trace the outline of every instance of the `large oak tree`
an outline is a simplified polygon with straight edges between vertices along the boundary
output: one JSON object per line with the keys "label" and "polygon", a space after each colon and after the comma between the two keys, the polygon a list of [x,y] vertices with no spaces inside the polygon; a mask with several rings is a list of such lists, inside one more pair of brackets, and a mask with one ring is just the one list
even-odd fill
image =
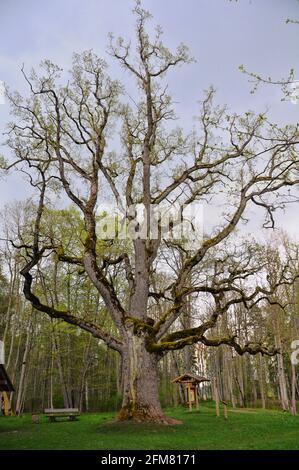
{"label": "large oak tree", "polygon": [[[7,169],[18,168],[27,174],[39,197],[34,225],[30,235],[20,236],[18,243],[14,241],[26,259],[21,273],[24,277],[24,295],[36,310],[84,329],[120,353],[122,361],[123,404],[117,418],[174,423],[162,413],[158,391],[158,361],[166,353],[200,342],[209,346],[229,345],[240,354],[276,354],[276,350],[262,340],[241,345],[234,331],[218,338],[213,331],[219,318],[229,314],[240,303],[248,309],[264,302],[277,302],[274,295],[278,286],[293,281],[287,261],[275,274],[275,282],[269,283],[264,275],[268,255],[250,243],[237,243],[233,236],[237,228],[252,211],[265,212],[265,226],[274,227],[274,211],[297,198],[291,191],[298,182],[298,128],[290,126],[282,128],[270,123],[264,114],[228,115],[226,109],[213,105],[214,89],[208,90],[201,104],[197,130],[187,135],[172,123],[176,119],[174,105],[167,89],[166,76],[175,68],[190,61],[186,47],[182,45],[173,53],[162,44],[160,27],[151,36],[146,30],[150,16],[137,1],[134,11],[136,18],[136,48],[122,39],[110,38],[109,56],[118,62],[134,84],[130,99],[121,83],[109,77],[106,63],[90,51],[75,55],[69,79],[63,84],[62,70],[48,61],[43,62],[41,74],[22,71],[29,88],[28,97],[6,91],[15,119],[9,126],[7,144],[11,150],[12,161],[7,164]],[[157,237],[135,237],[130,241],[100,240],[96,229],[104,197],[109,197],[124,209],[142,203],[146,216],[143,223],[151,226],[151,205],[176,203],[181,207],[197,202],[203,202],[209,207],[219,206],[223,208],[214,226],[207,229],[203,241],[196,249],[186,246],[183,240],[165,240],[160,223]],[[100,322],[91,322],[86,317],[53,304],[49,305],[34,291],[34,276],[37,269],[42,270],[44,258],[54,252],[60,262],[77,265],[90,279],[100,294],[115,326],[115,334],[101,329]],[[48,197],[60,190],[80,212],[84,225],[84,237],[78,240],[79,249],[74,253],[44,229],[44,215]],[[197,320],[191,320],[191,327],[180,329],[178,319],[184,314],[188,299],[192,299],[198,310]],[[123,289],[116,288],[111,273],[116,269],[124,285]],[[170,267],[163,277],[162,267],[166,259]],[[135,218],[130,211],[127,216],[129,222]]]}

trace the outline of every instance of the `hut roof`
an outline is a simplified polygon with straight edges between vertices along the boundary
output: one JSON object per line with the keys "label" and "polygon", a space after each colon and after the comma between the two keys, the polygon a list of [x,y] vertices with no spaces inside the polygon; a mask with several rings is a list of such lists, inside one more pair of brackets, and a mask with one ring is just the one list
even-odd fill
{"label": "hut roof", "polygon": [[188,373],[186,373],[182,375],[175,378],[172,382],[175,383],[181,383],[185,382],[200,383],[206,381],[210,381],[210,379],[200,376]]}
{"label": "hut roof", "polygon": [[14,388],[5,369],[4,365],[0,364],[0,392],[10,392],[14,391]]}

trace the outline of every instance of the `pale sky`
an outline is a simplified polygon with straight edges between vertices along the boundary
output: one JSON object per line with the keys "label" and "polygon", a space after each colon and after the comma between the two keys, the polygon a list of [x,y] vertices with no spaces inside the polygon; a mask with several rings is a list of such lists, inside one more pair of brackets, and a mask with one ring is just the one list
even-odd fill
{"label": "pale sky", "polygon": [[[196,63],[177,70],[169,79],[170,89],[174,98],[178,103],[178,112],[184,126],[192,128],[203,90],[212,85],[217,89],[217,102],[227,104],[232,112],[244,112],[250,109],[261,113],[268,106],[271,119],[282,123],[299,121],[299,105],[281,101],[281,91],[275,87],[264,87],[252,96],[247,78],[237,69],[243,63],[246,68],[262,75],[278,78],[286,76],[290,68],[294,67],[297,72],[296,78],[299,79],[299,25],[286,24],[286,18],[299,19],[299,2],[295,0],[241,0],[237,2],[225,0],[143,0],[144,7],[150,10],[154,17],[154,21],[163,27],[166,45],[174,49],[181,41],[189,46],[191,55],[197,59]],[[73,52],[92,49],[111,63],[111,76],[122,78],[118,68],[106,54],[107,36],[110,32],[130,38],[134,31],[134,20],[131,13],[134,2],[130,0],[34,0],[0,0],[0,79],[8,84],[10,89],[26,90],[20,68],[24,62],[27,71],[46,57],[68,70]],[[20,175],[14,173],[5,179],[0,178],[0,208],[8,202],[22,199],[30,195],[30,186],[25,183]],[[279,225],[292,234],[299,234],[299,206],[288,209],[287,214],[279,216]],[[0,134],[5,130],[5,124],[9,119],[8,104],[0,104]],[[6,150],[0,146],[0,154]]]}

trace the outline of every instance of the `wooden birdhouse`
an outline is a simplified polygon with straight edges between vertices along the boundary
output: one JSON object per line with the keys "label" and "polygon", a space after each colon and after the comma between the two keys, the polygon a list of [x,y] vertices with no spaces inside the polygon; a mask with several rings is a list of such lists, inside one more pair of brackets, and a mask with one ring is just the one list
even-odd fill
{"label": "wooden birdhouse", "polygon": [[196,409],[199,409],[199,383],[210,381],[210,380],[204,377],[195,375],[188,373],[182,375],[175,378],[172,382],[177,383],[184,385],[186,392],[186,403],[188,404],[190,412],[192,409],[192,405],[196,405]]}

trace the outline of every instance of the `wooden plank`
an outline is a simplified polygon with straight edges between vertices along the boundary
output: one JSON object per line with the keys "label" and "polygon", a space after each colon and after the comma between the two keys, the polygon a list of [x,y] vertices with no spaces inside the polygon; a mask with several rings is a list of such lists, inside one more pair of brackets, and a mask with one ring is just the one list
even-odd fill
{"label": "wooden plank", "polygon": [[219,394],[217,385],[217,381],[215,378],[214,383],[214,391],[215,395],[216,411],[216,416],[219,417],[220,417],[220,406]]}
{"label": "wooden plank", "polygon": [[199,407],[198,392],[198,388],[196,385],[195,390],[195,396],[196,408],[198,411]]}
{"label": "wooden plank", "polygon": [[59,409],[52,408],[48,409],[45,409],[44,412],[45,414],[50,413],[58,414],[59,413],[79,413],[79,409],[77,408],[71,408]]}
{"label": "wooden plank", "polygon": [[46,409],[44,410],[44,414],[49,418],[50,422],[55,422],[56,418],[61,417],[68,417],[70,421],[72,421],[76,420],[76,417],[80,415],[79,409],[75,408],[70,408],[68,409]]}
{"label": "wooden plank", "polygon": [[190,386],[188,383],[187,388],[187,392],[189,407],[189,411],[192,411],[192,407],[191,394]]}

